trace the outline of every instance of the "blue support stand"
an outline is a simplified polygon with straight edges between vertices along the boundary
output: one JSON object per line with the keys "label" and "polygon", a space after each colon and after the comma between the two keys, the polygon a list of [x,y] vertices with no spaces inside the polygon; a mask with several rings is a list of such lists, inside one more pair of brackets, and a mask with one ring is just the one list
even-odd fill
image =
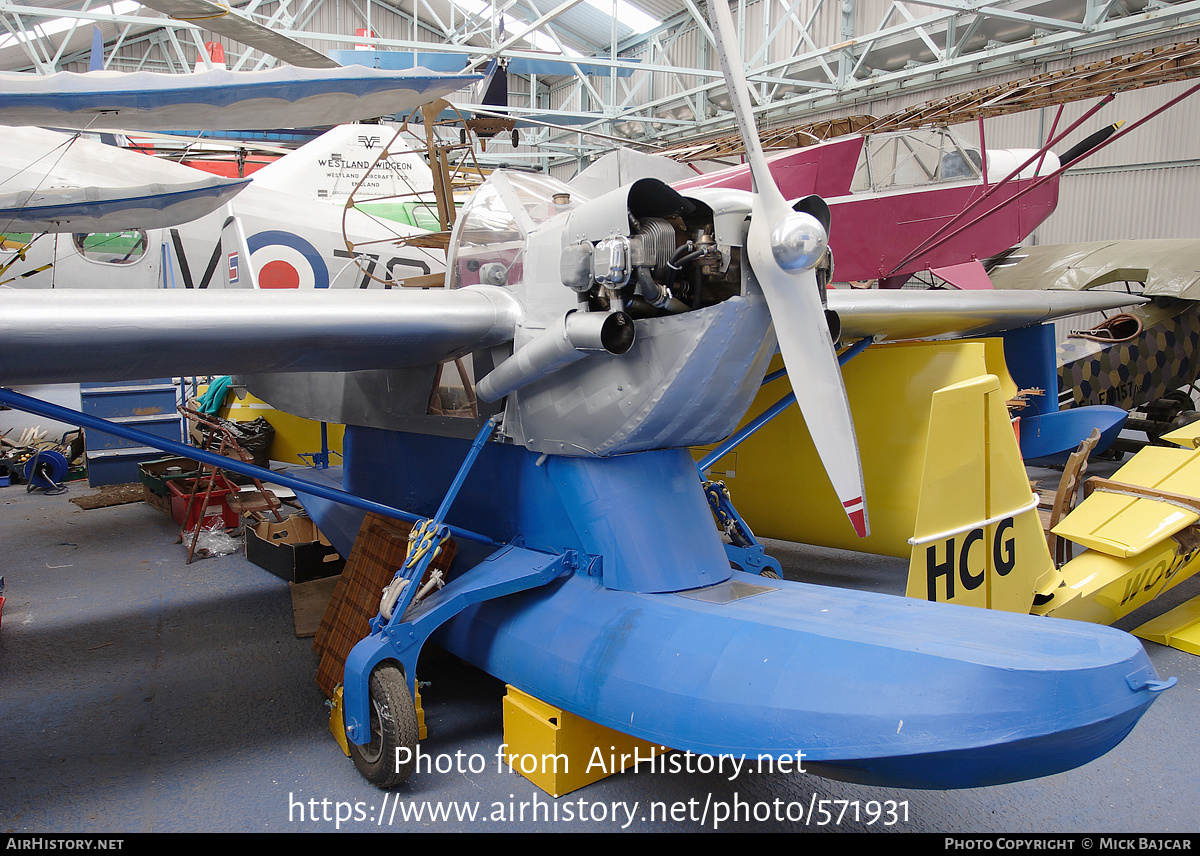
{"label": "blue support stand", "polygon": [[431,634],[448,620],[473,604],[546,585],[578,565],[578,554],[571,553],[555,556],[511,546],[501,549],[463,575],[412,607],[407,614],[394,612],[390,620],[382,620],[380,615],[371,622],[373,632],[353,648],[346,660],[343,696],[346,737],[352,743],[361,745],[369,741],[369,677],[374,668],[383,661],[394,660],[400,664],[410,692],[415,692],[415,672],[420,650]]}
{"label": "blue support stand", "polygon": [[731,562],[745,571],[776,578],[782,578],[782,567],[776,559],[766,555],[765,548],[755,537],[749,527],[733,505],[727,489],[723,482],[704,481],[704,490],[718,522],[723,528],[731,543],[725,545],[725,551]]}
{"label": "blue support stand", "polygon": [[[406,560],[382,595],[379,613],[369,623],[372,632],[352,649],[345,664],[343,690],[346,736],[350,742],[360,746],[371,740],[369,712],[369,678],[375,666],[388,659],[399,663],[411,694],[415,696],[417,659],[425,640],[444,622],[473,603],[543,585],[578,563],[574,554],[553,556],[505,546],[450,585],[443,585],[440,571],[434,571],[424,587],[420,582],[450,536],[449,527],[443,522],[471,469],[496,426],[495,417],[482,426],[433,517],[421,520],[411,529]],[[440,591],[430,594],[435,585]]]}

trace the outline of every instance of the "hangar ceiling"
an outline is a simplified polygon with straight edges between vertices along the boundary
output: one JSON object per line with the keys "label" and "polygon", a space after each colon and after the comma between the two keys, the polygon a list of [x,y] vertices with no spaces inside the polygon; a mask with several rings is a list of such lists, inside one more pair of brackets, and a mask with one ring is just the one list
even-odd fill
{"label": "hangar ceiling", "polygon": [[[473,0],[257,0],[225,6],[202,0],[32,0],[22,3],[0,0],[0,69],[42,73],[86,69],[94,24],[100,28],[106,69],[190,72],[208,41],[222,44],[229,68],[246,70],[270,67],[284,57],[294,64],[319,64],[327,59],[371,62],[377,51],[418,53],[418,62],[481,69],[495,57],[508,63],[510,103],[515,113],[573,122],[568,131],[535,126],[507,158],[581,159],[612,146],[611,139],[584,135],[591,130],[652,149],[727,132],[732,123],[703,0],[515,0],[490,4]],[[988,76],[1043,73],[1055,63],[1063,68],[1099,51],[1117,55],[1149,42],[1180,43],[1200,31],[1200,0],[925,0],[732,0],[760,127],[789,126],[820,113],[849,115],[867,102],[904,95],[915,103],[934,87],[972,89]],[[476,96],[464,89],[452,101],[468,105]],[[1186,61],[1196,68],[1194,51]]]}

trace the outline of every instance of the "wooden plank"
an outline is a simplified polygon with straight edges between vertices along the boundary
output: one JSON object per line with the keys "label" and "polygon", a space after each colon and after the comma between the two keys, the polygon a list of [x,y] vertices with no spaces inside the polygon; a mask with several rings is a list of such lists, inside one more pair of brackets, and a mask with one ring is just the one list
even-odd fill
{"label": "wooden plank", "polygon": [[340,574],[299,584],[289,583],[293,609],[295,633],[296,638],[315,637],[329,603],[340,580]]}

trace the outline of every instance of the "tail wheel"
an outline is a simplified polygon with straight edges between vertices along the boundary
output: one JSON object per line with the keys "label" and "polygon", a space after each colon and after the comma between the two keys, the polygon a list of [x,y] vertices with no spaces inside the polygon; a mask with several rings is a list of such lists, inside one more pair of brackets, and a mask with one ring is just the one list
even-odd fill
{"label": "tail wheel", "polygon": [[1161,445],[1161,435],[1190,423],[1196,417],[1190,416],[1195,406],[1188,392],[1181,390],[1174,390],[1150,403],[1145,409],[1148,420],[1157,424],[1145,431],[1152,444]]}
{"label": "tail wheel", "polygon": [[349,744],[351,757],[356,767],[368,781],[380,788],[392,788],[406,781],[415,768],[415,751],[419,736],[419,727],[414,704],[406,682],[400,670],[393,665],[381,664],[374,669],[369,680],[370,722],[370,741],[363,745]]}
{"label": "tail wheel", "polygon": [[1168,427],[1167,431],[1162,433],[1168,433],[1188,426],[1200,419],[1200,412],[1188,409],[1181,412],[1172,420]]}
{"label": "tail wheel", "polygon": [[1180,410],[1192,410],[1195,405],[1189,392],[1181,389],[1168,392],[1164,395],[1164,399],[1177,403]]}

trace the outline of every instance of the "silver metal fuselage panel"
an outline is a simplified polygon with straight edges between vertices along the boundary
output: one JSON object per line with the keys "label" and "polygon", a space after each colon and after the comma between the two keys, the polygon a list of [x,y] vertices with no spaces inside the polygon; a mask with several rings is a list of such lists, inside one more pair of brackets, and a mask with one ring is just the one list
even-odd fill
{"label": "silver metal fuselage panel", "polygon": [[674,316],[637,320],[637,339],[628,354],[604,359],[584,359],[509,396],[506,427],[513,440],[532,450],[552,454],[605,456],[645,450],[700,445],[719,441],[731,433],[751,403],[775,347],[769,314],[762,296],[737,297],[707,308]]}

